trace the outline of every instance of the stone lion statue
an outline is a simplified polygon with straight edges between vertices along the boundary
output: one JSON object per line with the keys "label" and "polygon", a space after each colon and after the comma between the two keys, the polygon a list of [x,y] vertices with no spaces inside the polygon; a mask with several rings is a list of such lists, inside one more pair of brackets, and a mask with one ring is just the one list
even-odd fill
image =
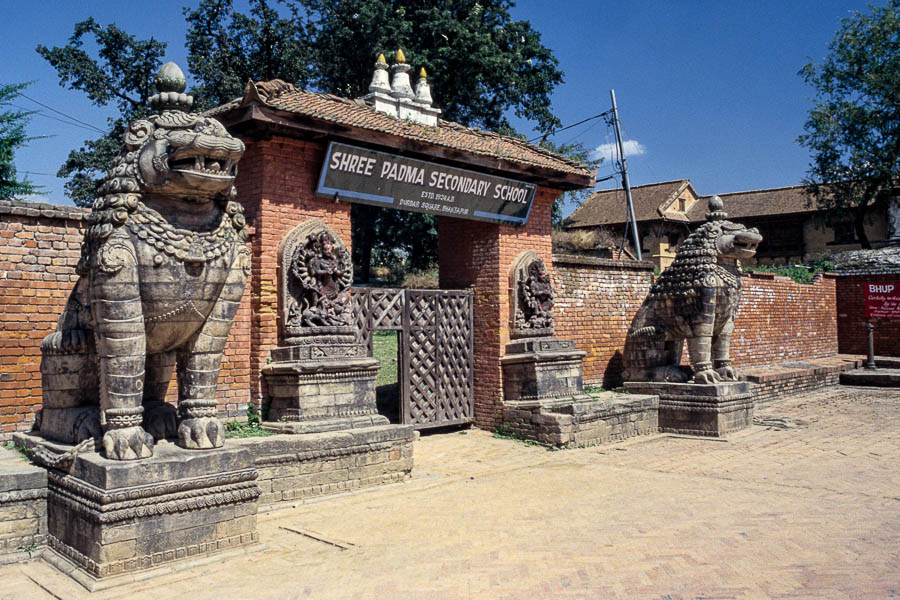
{"label": "stone lion statue", "polygon": [[[102,182],[82,244],[81,258],[75,270],[80,276],[59,319],[57,330],[41,342],[43,406],[39,427],[43,437],[69,443],[100,437],[107,458],[119,460],[151,457],[155,440],[174,436],[183,448],[211,448],[223,446],[224,427],[216,417],[216,382],[226,339],[242,293],[250,264],[244,216],[233,183],[244,146],[216,120],[187,112],[193,99],[184,94],[184,75],[174,63],[167,63],[156,77],[158,92],[150,102],[160,113],[131,123],[124,136],[124,147]],[[178,387],[178,409],[163,401],[176,362]]]}
{"label": "stone lion statue", "polygon": [[[757,231],[726,220],[721,199],[716,196],[710,199],[706,223],[695,230],[678,248],[674,262],[657,280],[633,320],[627,335],[624,358],[626,381],[656,381],[687,382],[693,377],[694,383],[707,384],[738,379],[730,363],[729,346],[741,295],[741,278],[739,260],[753,257],[762,238]],[[681,366],[683,340],[687,340],[691,367]]]}

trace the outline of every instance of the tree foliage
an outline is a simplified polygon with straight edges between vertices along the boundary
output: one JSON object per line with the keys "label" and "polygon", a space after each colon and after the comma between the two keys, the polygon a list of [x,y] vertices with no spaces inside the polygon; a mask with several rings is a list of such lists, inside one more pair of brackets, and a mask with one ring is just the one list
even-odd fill
{"label": "tree foliage", "polygon": [[307,21],[297,5],[289,7],[291,16],[283,17],[267,0],[252,0],[249,15],[234,11],[232,0],[202,0],[196,8],[183,10],[187,22],[186,45],[188,52],[188,67],[198,83],[191,91],[195,98],[195,107],[208,108],[222,104],[240,96],[248,80],[265,81],[278,78],[295,84],[302,88],[308,86],[313,65],[313,49],[310,43]]}
{"label": "tree foliage", "polygon": [[[153,80],[164,56],[166,44],[153,39],[139,40],[112,24],[103,29],[93,18],[75,24],[73,34],[65,46],[49,48],[40,44],[35,50],[56,69],[61,85],[69,89],[83,91],[96,106],[116,105],[121,116],[108,121],[109,132],[98,139],[85,141],[82,148],[71,151],[56,176],[69,179],[65,184],[66,193],[78,206],[89,206],[95,197],[99,178],[108,168],[121,146],[122,135],[129,121],[147,114],[149,97],[154,93]],[[84,47],[86,37],[96,47],[95,58]]]}
{"label": "tree foliage", "polygon": [[26,178],[19,178],[14,163],[14,152],[33,139],[26,134],[26,127],[32,112],[15,109],[6,109],[20,94],[29,84],[24,82],[15,84],[0,84],[0,199],[8,199],[30,195],[40,190]]}
{"label": "tree foliage", "polygon": [[512,3],[506,0],[362,0],[355,2],[336,0],[299,0],[309,15],[317,57],[314,83],[323,91],[353,97],[366,93],[375,57],[381,52],[390,58],[399,47],[403,49],[410,64],[427,69],[434,98],[443,110],[443,118],[464,124],[496,131],[511,127],[505,115],[510,109],[520,117],[536,123],[538,131],[546,132],[560,125],[550,109],[550,93],[564,78],[551,51],[541,44],[540,36],[527,21],[514,21],[509,13]]}
{"label": "tree foliage", "polygon": [[797,141],[810,150],[812,161],[805,180],[809,193],[819,206],[838,216],[848,213],[853,214],[856,233],[863,247],[871,247],[864,229],[864,216],[868,207],[883,200],[900,183],[900,0],[891,0],[883,7],[871,7],[871,14],[856,13],[844,20],[829,47],[830,51],[821,64],[809,63],[799,73],[817,93],[805,124],[805,132]]}
{"label": "tree foliage", "polygon": [[[508,0],[277,0],[251,0],[248,13],[236,11],[231,0],[201,0],[195,8],[185,8],[188,65],[196,84],[192,89],[197,107],[208,108],[240,96],[248,79],[259,81],[279,78],[304,87],[352,98],[366,94],[378,53],[391,57],[402,47],[410,64],[427,69],[432,90],[445,119],[507,133],[513,130],[507,116],[510,112],[534,123],[538,130],[547,132],[561,124],[550,110],[550,95],[564,76],[550,50],[541,44],[540,36],[527,21],[514,21],[509,13],[512,3]],[[66,192],[79,203],[90,203],[98,178],[112,159],[119,144],[122,126],[144,107],[165,46],[157,42],[136,40],[112,25],[104,29],[91,19],[75,25],[75,32],[65,47],[49,49],[39,45],[38,50],[58,71],[61,84],[83,91],[99,106],[117,100],[123,116],[111,124],[111,134],[72,152],[58,175],[68,178]],[[402,259],[406,269],[426,268],[436,260],[437,232],[435,218],[425,215],[353,205],[355,264],[360,265]],[[83,49],[83,38],[92,35],[99,51],[94,59]],[[369,269],[361,269],[364,279]]]}

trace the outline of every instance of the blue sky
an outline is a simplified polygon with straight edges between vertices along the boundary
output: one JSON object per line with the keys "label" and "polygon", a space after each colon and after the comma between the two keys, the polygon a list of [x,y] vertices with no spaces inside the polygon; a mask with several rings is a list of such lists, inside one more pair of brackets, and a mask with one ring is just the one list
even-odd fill
{"label": "blue sky", "polygon": [[[701,195],[799,184],[809,164],[808,152],[793,141],[802,131],[812,92],[796,74],[809,60],[820,61],[841,21],[853,11],[867,11],[866,2],[850,0],[661,1],[601,2],[595,0],[554,2],[532,0],[518,2],[512,11],[514,19],[529,20],[559,60],[566,80],[553,94],[553,108],[566,126],[610,108],[609,89],[615,88],[624,135],[634,154],[627,157],[632,186],[687,177]],[[103,128],[113,110],[94,107],[80,93],[59,87],[55,72],[34,50],[36,45],[64,45],[77,21],[93,16],[103,25],[113,22],[140,39],[151,36],[168,43],[168,58],[185,66],[183,5],[195,6],[196,0],[142,2],[94,0],[80,7],[71,1],[41,0],[29,2],[5,2],[1,31],[5,58],[0,62],[0,82],[35,81],[24,93],[32,98],[87,123]],[[28,133],[49,138],[35,140],[17,154],[17,169],[32,172],[32,181],[47,188],[46,199],[55,203],[70,203],[63,195],[62,181],[54,176],[69,151],[96,133],[51,119],[61,116],[21,98],[19,106],[43,111],[32,118]],[[580,141],[599,152],[615,139],[612,131],[600,118],[557,135],[557,142]],[[600,168],[600,178],[613,172],[608,162]],[[523,133],[530,134],[527,123],[514,122]],[[609,180],[598,187],[616,187]]]}

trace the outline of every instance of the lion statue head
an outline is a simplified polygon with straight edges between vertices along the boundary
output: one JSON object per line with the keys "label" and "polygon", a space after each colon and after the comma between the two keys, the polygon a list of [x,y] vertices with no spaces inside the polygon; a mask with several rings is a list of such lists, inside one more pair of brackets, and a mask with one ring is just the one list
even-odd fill
{"label": "lion statue head", "polygon": [[707,215],[707,221],[688,236],[678,247],[675,260],[660,276],[651,288],[650,296],[661,297],[669,296],[682,297],[695,297],[701,288],[711,288],[723,285],[723,279],[717,265],[737,265],[737,261],[750,259],[755,255],[756,249],[762,238],[756,228],[748,228],[740,224],[725,220],[721,199],[715,196],[709,201],[710,211]]}
{"label": "lion statue head", "polygon": [[244,151],[244,143],[229,134],[221,123],[212,118],[187,112],[192,104],[191,96],[184,94],[184,76],[174,63],[168,63],[157,77],[157,87],[161,90],[149,100],[161,113],[133,121],[124,134],[124,147],[102,180],[82,246],[82,255],[76,269],[79,274],[87,273],[99,247],[118,228],[124,225],[137,208],[143,196],[149,194],[194,203],[215,203],[231,218],[233,227],[242,241],[248,238],[242,208],[234,199],[236,195],[234,184],[238,163]]}

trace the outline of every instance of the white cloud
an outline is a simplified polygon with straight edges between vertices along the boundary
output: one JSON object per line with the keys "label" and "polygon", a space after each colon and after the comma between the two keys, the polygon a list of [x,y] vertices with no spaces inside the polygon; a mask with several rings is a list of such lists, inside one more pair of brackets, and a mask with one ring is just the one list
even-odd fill
{"label": "white cloud", "polygon": [[[595,148],[590,154],[590,159],[595,160],[602,158],[606,162],[614,161],[616,154],[616,143],[605,143]],[[646,149],[642,144],[635,140],[623,140],[623,148],[626,158],[631,156],[642,155],[646,153]]]}

